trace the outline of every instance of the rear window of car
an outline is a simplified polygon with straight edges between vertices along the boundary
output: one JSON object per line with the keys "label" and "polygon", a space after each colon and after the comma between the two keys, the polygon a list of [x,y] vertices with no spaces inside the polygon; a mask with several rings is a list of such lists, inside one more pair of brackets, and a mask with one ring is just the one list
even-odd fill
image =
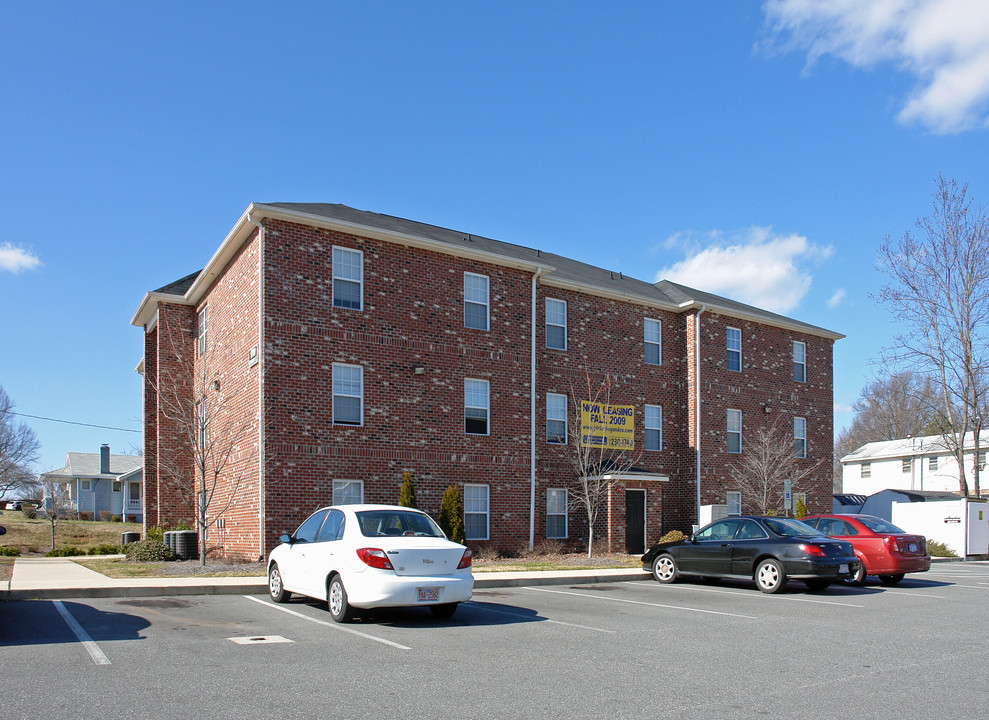
{"label": "rear window of car", "polygon": [[363,535],[367,537],[394,536],[445,537],[439,527],[427,516],[421,513],[411,512],[380,510],[356,512],[358,524]]}
{"label": "rear window of car", "polygon": [[877,533],[905,533],[902,529],[881,518],[875,517],[858,517],[857,519],[871,531]]}
{"label": "rear window of car", "polygon": [[780,518],[767,518],[762,522],[773,532],[778,535],[791,537],[800,536],[818,536],[820,532],[807,524],[799,521]]}

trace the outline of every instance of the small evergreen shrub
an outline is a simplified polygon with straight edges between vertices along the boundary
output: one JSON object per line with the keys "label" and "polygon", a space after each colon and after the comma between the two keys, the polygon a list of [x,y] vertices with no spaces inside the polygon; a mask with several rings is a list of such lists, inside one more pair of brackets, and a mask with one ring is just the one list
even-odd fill
{"label": "small evergreen shrub", "polygon": [[145,539],[150,540],[155,540],[164,543],[164,533],[167,529],[161,524],[148,527],[146,532]]}
{"label": "small evergreen shrub", "polygon": [[86,551],[78,547],[69,545],[70,546],[65,546],[51,550],[46,553],[46,557],[69,557],[86,555]]}
{"label": "small evergreen shrub", "polygon": [[6,556],[10,557],[19,556],[20,552],[19,548],[15,547],[5,546],[0,546],[0,556]]}
{"label": "small evergreen shrub", "polygon": [[955,552],[944,543],[930,539],[927,539],[927,553],[933,557],[959,557]]}
{"label": "small evergreen shrub", "polygon": [[92,556],[120,554],[122,550],[120,546],[109,543],[102,543],[102,544],[89,548],[88,555]]}
{"label": "small evergreen shrub", "polygon": [[126,549],[127,560],[134,562],[144,562],[171,561],[176,559],[174,553],[165,545],[163,541],[148,537],[143,540],[127,544]]}
{"label": "small evergreen shrub", "polygon": [[686,540],[687,536],[679,530],[672,530],[663,535],[656,543],[661,543],[676,542]]}
{"label": "small evergreen shrub", "polygon": [[800,519],[808,515],[808,513],[806,505],[802,497],[798,497],[795,504],[794,509],[794,519]]}
{"label": "small evergreen shrub", "polygon": [[411,477],[411,473],[407,471],[403,474],[403,482],[400,489],[399,502],[399,506],[413,508],[418,508],[415,488]]}
{"label": "small evergreen shrub", "polygon": [[437,521],[440,527],[451,541],[463,544],[465,540],[463,503],[457,486],[453,485],[447,488],[442,498],[439,516]]}
{"label": "small evergreen shrub", "polygon": [[110,522],[121,522],[122,520],[121,516],[115,514],[110,516]]}

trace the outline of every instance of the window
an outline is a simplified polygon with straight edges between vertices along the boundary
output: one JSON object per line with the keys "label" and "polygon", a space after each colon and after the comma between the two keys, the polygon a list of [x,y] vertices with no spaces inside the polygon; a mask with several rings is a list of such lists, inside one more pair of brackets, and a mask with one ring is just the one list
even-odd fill
{"label": "window", "polygon": [[567,422],[567,395],[548,393],[546,397],[546,409],[547,421],[546,430],[548,443],[567,444],[568,427]]}
{"label": "window", "polygon": [[662,361],[661,321],[646,318],[643,322],[644,330],[644,362],[649,364],[661,365]]}
{"label": "window", "polygon": [[766,539],[768,536],[764,530],[753,520],[743,519],[734,539],[741,540],[759,540]]}
{"label": "window", "polygon": [[332,302],[334,307],[362,310],[363,263],[363,252],[334,246],[332,254]]}
{"label": "window", "polygon": [[342,537],[344,526],[344,516],[342,511],[333,509],[329,511],[321,527],[317,536],[317,542],[335,541]]}
{"label": "window", "polygon": [[552,349],[567,350],[567,305],[565,301],[546,298],[546,347]]}
{"label": "window", "polygon": [[807,458],[806,426],[806,419],[801,417],[794,417],[793,422],[794,448],[794,456],[798,458]]}
{"label": "window", "polygon": [[198,354],[201,358],[205,354],[206,350],[207,336],[207,312],[208,308],[204,307],[198,314],[197,323],[197,348]]}
{"label": "window", "polygon": [[356,425],[363,425],[363,368],[360,366],[333,364],[332,371],[333,391],[332,406],[333,424]]}
{"label": "window", "polygon": [[487,540],[489,536],[489,489],[487,485],[479,485],[465,484],[464,489],[464,514],[465,540]]}
{"label": "window", "polygon": [[294,537],[295,541],[309,543],[315,542],[319,530],[328,511],[324,509],[316,512],[304,521],[295,532]]}
{"label": "window", "polygon": [[741,491],[726,491],[726,502],[728,515],[735,516],[741,515]]}
{"label": "window", "polygon": [[929,470],[938,470],[938,456],[934,456],[929,458],[929,465],[928,463]]}
{"label": "window", "polygon": [[487,276],[464,272],[464,307],[465,317],[464,321],[465,327],[482,330],[489,330],[489,280]]}
{"label": "window", "polygon": [[986,467],[986,459],[987,455],[986,451],[979,451],[978,456],[978,465],[980,470],[984,470]]}
{"label": "window", "polygon": [[805,342],[793,341],[793,379],[797,382],[806,382],[806,347]]}
{"label": "window", "polygon": [[546,535],[548,539],[564,539],[568,537],[567,514],[568,498],[567,489],[547,489],[547,510]]}
{"label": "window", "polygon": [[727,360],[727,369],[731,371],[741,372],[741,333],[740,329],[729,327],[726,330]]}
{"label": "window", "polygon": [[80,481],[80,490],[85,491],[92,491],[92,481],[88,479],[84,479]]}
{"label": "window", "polygon": [[333,505],[359,504],[363,502],[363,482],[350,480],[334,480],[333,487]]}
{"label": "window", "polygon": [[740,410],[730,409],[727,412],[727,451],[730,453],[741,453],[742,427],[742,413]]}
{"label": "window", "polygon": [[489,435],[489,382],[485,380],[465,379],[464,383],[465,423],[465,433],[476,435]]}
{"label": "window", "polygon": [[112,492],[118,493],[121,492],[121,481],[119,480],[114,480],[112,483]]}
{"label": "window", "polygon": [[130,509],[139,508],[141,504],[141,484],[136,482],[128,483],[128,508]]}
{"label": "window", "polygon": [[862,463],[861,465],[860,478],[871,478],[871,463]]}
{"label": "window", "polygon": [[908,458],[901,460],[901,468],[902,472],[907,473],[911,472],[912,466],[911,459]]}
{"label": "window", "polygon": [[198,441],[199,445],[198,450],[201,455],[208,445],[208,434],[209,418],[207,400],[203,399],[196,404],[196,415],[198,435]]}
{"label": "window", "polygon": [[646,405],[644,413],[644,430],[645,450],[650,451],[662,451],[662,407],[655,405]]}

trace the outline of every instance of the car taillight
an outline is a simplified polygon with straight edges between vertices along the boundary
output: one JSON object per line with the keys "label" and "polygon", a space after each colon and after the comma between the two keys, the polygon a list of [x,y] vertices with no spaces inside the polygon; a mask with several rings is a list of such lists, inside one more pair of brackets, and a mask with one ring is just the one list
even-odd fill
{"label": "car taillight", "polygon": [[884,543],[890,552],[904,552],[904,548],[901,542],[901,539],[893,536],[886,536],[884,539]]}
{"label": "car taillight", "polygon": [[470,549],[465,549],[457,569],[462,569],[471,567],[472,563],[472,553]]}
{"label": "car taillight", "polygon": [[822,548],[817,545],[804,543],[800,545],[800,549],[806,553],[813,556],[820,557],[825,557],[826,554]]}
{"label": "car taillight", "polygon": [[392,564],[383,550],[375,548],[362,548],[357,550],[357,554],[361,561],[370,567],[387,570],[394,570]]}

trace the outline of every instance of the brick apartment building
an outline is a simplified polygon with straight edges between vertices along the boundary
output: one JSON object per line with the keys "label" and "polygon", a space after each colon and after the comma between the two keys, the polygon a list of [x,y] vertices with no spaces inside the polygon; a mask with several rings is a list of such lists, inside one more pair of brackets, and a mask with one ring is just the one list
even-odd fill
{"label": "brick apartment building", "polygon": [[202,271],[146,294],[131,323],[144,329],[144,381],[145,521],[149,526],[193,517],[173,478],[192,478],[196,470],[180,451],[185,426],[176,407],[197,414],[200,403],[210,408],[208,433],[231,444],[210,509],[229,506],[208,542],[223,555],[257,559],[319,506],[354,501],[396,503],[404,471],[412,474],[421,508],[436,513],[445,487],[456,483],[464,499],[468,544],[515,550],[549,537],[577,547],[586,543],[587,523],[573,505],[572,433],[588,389],[608,384],[610,405],[634,406],[634,466],[617,476],[595,535],[597,549],[636,552],[670,529],[689,530],[701,505],[735,501],[729,472],[755,431],[776,421],[792,429],[809,465],[824,460],[802,488],[810,511],[831,510],[833,343],[843,335],[668,281],[651,284],[560,256],[430,225],[331,204],[250,204]]}

